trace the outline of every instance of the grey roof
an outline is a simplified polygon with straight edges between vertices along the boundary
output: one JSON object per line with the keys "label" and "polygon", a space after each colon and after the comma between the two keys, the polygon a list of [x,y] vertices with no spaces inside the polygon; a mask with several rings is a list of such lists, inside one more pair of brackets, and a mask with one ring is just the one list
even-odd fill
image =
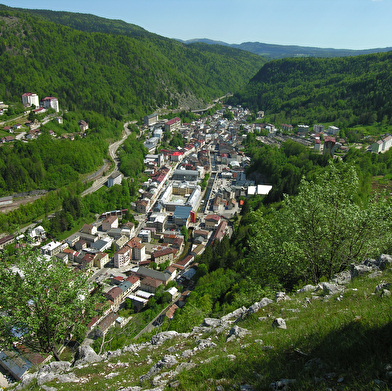
{"label": "grey roof", "polygon": [[157,279],[161,281],[166,281],[170,278],[170,274],[157,271],[156,271],[152,269],[146,268],[142,266],[141,265],[138,269],[137,273],[146,277],[149,277]]}

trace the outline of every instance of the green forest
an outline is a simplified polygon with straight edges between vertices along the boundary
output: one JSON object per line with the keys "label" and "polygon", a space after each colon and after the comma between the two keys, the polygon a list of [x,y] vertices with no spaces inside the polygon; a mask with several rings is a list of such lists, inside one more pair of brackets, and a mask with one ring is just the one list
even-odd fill
{"label": "green forest", "polygon": [[117,119],[130,118],[139,120],[159,107],[202,106],[213,97],[218,97],[244,86],[266,60],[256,55],[236,49],[228,48],[224,50],[206,45],[187,46],[178,42],[152,34],[134,37],[104,32],[78,30],[45,20],[40,17],[5,7],[6,11],[0,11],[0,97],[5,102],[20,102],[23,92],[33,91],[41,97],[48,96],[56,96],[59,100],[61,108],[71,110],[91,110]]}
{"label": "green forest", "polygon": [[255,111],[264,110],[268,118],[275,123],[289,123],[295,126],[301,123],[305,123],[311,125],[315,123],[333,123],[340,128],[345,128],[357,125],[371,125],[377,123],[392,124],[392,72],[392,52],[351,57],[333,58],[304,58],[276,60],[266,63],[250,81],[248,85],[228,100],[230,104],[240,104]]}

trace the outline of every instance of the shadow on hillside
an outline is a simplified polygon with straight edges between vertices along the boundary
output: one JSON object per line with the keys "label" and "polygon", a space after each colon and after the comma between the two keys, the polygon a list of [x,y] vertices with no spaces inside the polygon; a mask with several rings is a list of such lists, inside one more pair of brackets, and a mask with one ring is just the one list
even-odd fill
{"label": "shadow on hillside", "polygon": [[[246,351],[246,360],[238,360],[225,365],[217,365],[215,379],[226,378],[232,379],[238,382],[251,384],[258,389],[268,389],[271,383],[281,379],[296,379],[297,383],[291,389],[325,390],[326,386],[338,389],[352,390],[356,389],[367,390],[380,389],[372,382],[377,379],[385,382],[391,387],[392,381],[387,379],[385,368],[387,364],[392,364],[392,321],[380,327],[370,328],[359,320],[350,323],[330,332],[323,337],[316,333],[308,335],[306,339],[297,342],[289,340],[288,345],[269,350],[263,345],[253,343]],[[289,332],[289,330],[279,330],[279,332]]]}

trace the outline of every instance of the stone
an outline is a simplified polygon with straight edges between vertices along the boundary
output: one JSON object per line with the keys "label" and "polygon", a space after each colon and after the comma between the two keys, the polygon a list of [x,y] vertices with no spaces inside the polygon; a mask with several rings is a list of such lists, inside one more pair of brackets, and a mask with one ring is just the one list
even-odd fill
{"label": "stone", "polygon": [[297,290],[297,293],[301,293],[313,291],[317,288],[316,287],[312,285],[308,284],[301,288],[302,289]]}
{"label": "stone", "polygon": [[41,386],[42,385],[55,379],[56,379],[61,383],[78,382],[78,380],[76,376],[73,372],[69,372],[71,373],[63,374],[45,373],[40,375],[39,373],[37,376],[37,385]]}
{"label": "stone", "polygon": [[289,390],[290,386],[296,383],[296,379],[282,379],[280,380],[279,380],[270,384],[269,388],[272,390]]}
{"label": "stone", "polygon": [[284,292],[277,292],[275,295],[275,301],[278,302],[289,300],[291,300],[289,296]]}
{"label": "stone", "polygon": [[57,391],[57,390],[56,388],[43,385],[40,387],[45,391]]}
{"label": "stone", "polygon": [[372,278],[376,278],[382,276],[383,272],[380,270],[376,271],[375,271],[369,274],[368,277],[369,278],[374,279]]}
{"label": "stone", "polygon": [[198,346],[193,349],[197,351],[203,350],[209,348],[214,348],[218,346],[213,342],[208,340],[199,340],[198,342]]}
{"label": "stone", "polygon": [[102,360],[102,357],[101,357],[95,353],[95,352],[90,346],[86,345],[81,345],[80,347],[79,345],[77,352],[76,352],[74,361],[73,366],[79,366],[84,364],[98,362]]}
{"label": "stone", "polygon": [[139,377],[139,381],[142,383],[147,380],[151,378],[153,376],[157,374],[164,369],[167,369],[177,364],[178,363],[177,358],[171,355],[166,355],[152,367],[150,369],[146,374]]}
{"label": "stone", "polygon": [[222,321],[227,321],[232,318],[237,318],[241,316],[247,311],[246,307],[242,307],[230,313],[225,315],[222,317],[221,318]]}
{"label": "stone", "polygon": [[344,289],[345,288],[336,284],[326,283],[328,282],[324,282],[320,284],[319,283],[319,288],[323,290],[325,294],[332,295],[342,292]]}
{"label": "stone", "polygon": [[15,388],[16,391],[23,389],[29,385],[37,376],[37,373],[29,374],[31,373],[27,373],[25,374],[24,374],[21,381]]}
{"label": "stone", "polygon": [[375,290],[375,294],[380,293],[384,290],[386,289],[388,290],[390,288],[391,284],[389,283],[380,283],[380,284],[376,286]]}
{"label": "stone", "polygon": [[69,371],[71,368],[71,363],[66,361],[56,361],[45,365],[40,368],[38,372],[39,374],[48,373],[50,372],[56,374]]}
{"label": "stone", "polygon": [[287,329],[286,323],[284,319],[282,318],[277,318],[273,321],[272,326],[272,327],[280,329]]}
{"label": "stone", "polygon": [[371,258],[364,260],[362,264],[370,267],[374,270],[379,270],[379,261],[374,259],[369,259]]}
{"label": "stone", "polygon": [[166,341],[167,340],[172,339],[177,336],[178,336],[178,333],[175,331],[165,331],[167,332],[162,332],[157,334],[152,337],[150,341],[151,345],[159,345]]}
{"label": "stone", "polygon": [[383,298],[392,296],[391,295],[391,291],[390,291],[386,289],[384,289],[381,293],[381,297]]}
{"label": "stone", "polygon": [[254,303],[251,307],[250,306],[247,312],[251,314],[256,312],[260,309],[269,305],[273,303],[273,300],[272,300],[268,298],[264,298],[259,302]]}
{"label": "stone", "polygon": [[232,354],[230,354],[226,357],[230,360],[233,361],[236,359],[236,356]]}
{"label": "stone", "polygon": [[220,319],[212,318],[205,318],[201,326],[208,327],[216,327],[220,325],[221,321]]}
{"label": "stone", "polygon": [[227,342],[231,341],[237,338],[243,338],[245,335],[249,333],[249,331],[243,328],[237,327],[239,326],[234,326],[229,332],[226,341]]}
{"label": "stone", "polygon": [[378,259],[378,265],[381,270],[383,270],[387,267],[391,265],[392,265],[392,256],[387,254],[381,254]]}
{"label": "stone", "polygon": [[349,271],[343,271],[339,273],[334,275],[331,281],[331,282],[339,285],[343,285],[347,284],[352,281],[351,272]]}
{"label": "stone", "polygon": [[350,267],[351,279],[364,275],[373,271],[373,268],[369,266],[363,265],[357,265],[351,264]]}

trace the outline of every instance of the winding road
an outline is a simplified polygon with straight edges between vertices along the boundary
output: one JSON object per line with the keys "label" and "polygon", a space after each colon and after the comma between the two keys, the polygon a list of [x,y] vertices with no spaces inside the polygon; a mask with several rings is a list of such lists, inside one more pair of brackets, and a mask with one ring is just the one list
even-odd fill
{"label": "winding road", "polygon": [[[128,127],[129,124],[136,123],[136,121],[131,121],[133,122],[128,122],[124,124],[124,134],[121,140],[115,142],[109,145],[109,154],[115,165],[113,170],[107,175],[99,178],[94,181],[91,187],[85,190],[81,195],[82,197],[88,194],[90,194],[96,191],[100,188],[105,185],[110,175],[114,172],[118,171],[118,164],[119,162],[117,156],[117,150],[131,133]],[[97,173],[101,174],[105,166],[105,165],[99,169]]]}

